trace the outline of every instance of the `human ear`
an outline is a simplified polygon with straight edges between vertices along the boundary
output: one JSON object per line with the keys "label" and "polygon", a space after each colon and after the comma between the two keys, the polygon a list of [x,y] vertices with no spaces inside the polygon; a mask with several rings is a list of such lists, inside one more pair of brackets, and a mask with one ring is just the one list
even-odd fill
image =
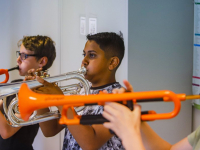
{"label": "human ear", "polygon": [[47,64],[48,60],[48,58],[46,57],[42,57],[39,61],[39,67],[41,68]]}
{"label": "human ear", "polygon": [[109,65],[109,70],[112,70],[116,68],[119,64],[119,58],[115,56],[116,57],[112,57]]}

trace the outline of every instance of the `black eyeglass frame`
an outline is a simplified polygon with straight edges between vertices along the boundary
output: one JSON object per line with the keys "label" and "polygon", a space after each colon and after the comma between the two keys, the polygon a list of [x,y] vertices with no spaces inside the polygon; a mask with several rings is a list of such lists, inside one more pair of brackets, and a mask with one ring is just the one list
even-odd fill
{"label": "black eyeglass frame", "polygon": [[[30,54],[20,53],[20,51],[16,51],[16,53],[17,59],[20,55],[21,60],[24,60],[28,58],[28,56],[39,56],[35,54]],[[24,58],[23,56],[24,59],[22,59],[22,55],[24,55]]]}

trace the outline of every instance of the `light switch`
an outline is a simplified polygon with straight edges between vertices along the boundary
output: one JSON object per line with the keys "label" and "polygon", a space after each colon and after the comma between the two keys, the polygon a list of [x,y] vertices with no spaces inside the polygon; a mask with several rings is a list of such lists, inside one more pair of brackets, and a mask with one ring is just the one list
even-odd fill
{"label": "light switch", "polygon": [[95,18],[89,18],[89,34],[96,34],[97,32],[97,19]]}
{"label": "light switch", "polygon": [[86,18],[84,17],[80,17],[80,34],[82,35],[86,35]]}

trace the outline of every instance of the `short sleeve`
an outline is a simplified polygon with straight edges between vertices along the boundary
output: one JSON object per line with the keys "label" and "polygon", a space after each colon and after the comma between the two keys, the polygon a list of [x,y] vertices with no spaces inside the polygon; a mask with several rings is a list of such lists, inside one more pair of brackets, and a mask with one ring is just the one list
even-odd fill
{"label": "short sleeve", "polygon": [[187,137],[189,142],[192,147],[195,147],[193,146],[197,145],[198,142],[200,138],[200,125],[196,130],[189,135]]}

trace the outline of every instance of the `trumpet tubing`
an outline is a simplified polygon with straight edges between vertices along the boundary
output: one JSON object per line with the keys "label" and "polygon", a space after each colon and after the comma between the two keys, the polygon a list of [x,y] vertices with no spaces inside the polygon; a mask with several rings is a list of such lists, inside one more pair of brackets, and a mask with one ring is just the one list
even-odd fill
{"label": "trumpet tubing", "polygon": [[174,103],[174,110],[171,112],[167,113],[155,114],[156,113],[142,115],[140,119],[144,120],[168,119],[174,117],[179,113],[181,105],[180,101],[185,100],[186,96],[185,94],[176,94],[170,91],[162,91],[140,92],[129,93],[117,94],[109,94],[87,95],[57,95],[39,94],[34,92],[30,90],[26,84],[22,84],[20,89],[19,92],[19,108],[21,115],[21,116],[24,120],[28,120],[33,111],[39,109],[45,108],[51,106],[59,106],[64,105],[63,109],[62,114],[60,121],[60,123],[69,125],[76,124],[80,124],[80,120],[81,116],[75,115],[73,120],[67,118],[66,114],[69,107],[73,109],[73,107],[88,105],[104,105],[106,101],[107,102],[116,101],[123,101],[123,103],[125,103],[130,100],[134,102],[142,102],[161,101],[168,102],[173,101]]}
{"label": "trumpet tubing", "polygon": [[[36,117],[37,112],[34,112],[27,122],[15,116],[13,112],[14,109],[16,113],[16,108],[18,108],[18,99],[13,99],[10,104],[8,108],[6,106],[6,97],[11,95],[13,94],[17,94],[19,90],[22,83],[26,83],[30,88],[35,88],[40,86],[43,85],[36,80],[30,80],[28,81],[18,82],[3,84],[0,85],[0,99],[3,99],[3,108],[6,115],[8,119],[11,123],[11,126],[15,127],[31,125],[37,123],[49,120],[58,118],[60,117],[60,113],[57,111],[52,111],[41,116],[41,118]],[[85,88],[85,94],[87,95],[90,93],[89,90],[90,89],[88,81],[82,75],[86,73],[86,69],[83,67],[76,71],[75,71],[51,77],[45,78],[45,80],[51,83],[63,81],[73,79],[75,79],[82,83],[84,90]],[[72,87],[69,85],[67,86],[63,88],[64,92],[62,93],[67,93],[64,91],[66,91],[71,94],[71,93],[76,94],[80,94],[78,93],[80,90],[65,90]],[[74,84],[73,87],[73,89],[76,85],[78,89],[80,89],[80,87],[78,87],[78,84]]]}

